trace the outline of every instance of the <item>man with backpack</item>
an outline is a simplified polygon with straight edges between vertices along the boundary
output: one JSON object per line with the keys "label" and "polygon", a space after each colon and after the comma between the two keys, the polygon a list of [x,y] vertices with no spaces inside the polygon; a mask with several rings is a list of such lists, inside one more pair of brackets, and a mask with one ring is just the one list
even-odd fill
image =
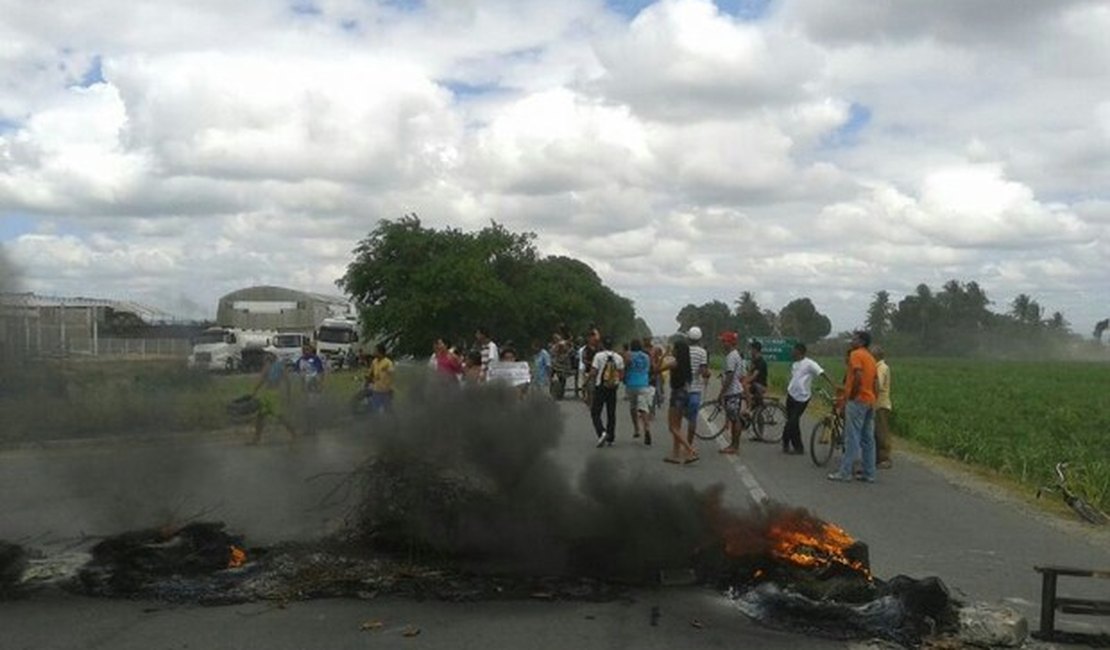
{"label": "man with backpack", "polygon": [[[613,350],[612,338],[606,337],[601,342],[601,348],[593,357],[588,376],[587,387],[592,388],[593,397],[590,403],[591,417],[597,436],[597,448],[607,444],[611,446],[615,439],[617,391],[623,379],[624,363],[621,355]],[[606,426],[602,427],[601,412],[604,407],[607,411],[606,416]]]}

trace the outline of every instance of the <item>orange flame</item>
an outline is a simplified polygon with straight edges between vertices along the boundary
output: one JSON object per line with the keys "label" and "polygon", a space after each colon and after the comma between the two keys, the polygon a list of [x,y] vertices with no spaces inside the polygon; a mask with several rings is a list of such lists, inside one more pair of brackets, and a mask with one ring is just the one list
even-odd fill
{"label": "orange flame", "polygon": [[229,551],[228,568],[238,568],[245,564],[247,560],[247,555],[244,550],[234,545],[229,545]]}
{"label": "orange flame", "polygon": [[[726,556],[731,558],[754,557],[765,557],[802,567],[821,568],[837,565],[855,570],[871,580],[872,576],[865,563],[848,557],[847,552],[856,542],[844,529],[821,520],[804,509],[772,505],[759,514],[742,514],[725,507],[723,503],[723,487],[717,486],[707,491],[704,502],[707,518]],[[757,570],[753,578],[760,579],[762,570]]]}
{"label": "orange flame", "polygon": [[851,568],[871,578],[870,571],[862,562],[848,558],[846,554],[847,549],[855,544],[855,540],[843,529],[838,526],[815,519],[789,518],[772,523],[767,532],[768,539],[771,544],[770,553],[774,558],[800,566],[821,568],[836,564]]}

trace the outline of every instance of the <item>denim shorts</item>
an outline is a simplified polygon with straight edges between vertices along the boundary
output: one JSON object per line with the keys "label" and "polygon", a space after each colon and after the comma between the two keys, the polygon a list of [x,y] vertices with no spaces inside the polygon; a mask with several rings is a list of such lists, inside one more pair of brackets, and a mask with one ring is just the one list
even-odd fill
{"label": "denim shorts", "polygon": [[701,392],[690,392],[688,395],[685,415],[688,420],[696,426],[699,411],[701,404],[702,396]]}
{"label": "denim shorts", "polygon": [[669,405],[670,407],[679,411],[685,413],[688,407],[689,393],[683,388],[675,388],[671,390]]}

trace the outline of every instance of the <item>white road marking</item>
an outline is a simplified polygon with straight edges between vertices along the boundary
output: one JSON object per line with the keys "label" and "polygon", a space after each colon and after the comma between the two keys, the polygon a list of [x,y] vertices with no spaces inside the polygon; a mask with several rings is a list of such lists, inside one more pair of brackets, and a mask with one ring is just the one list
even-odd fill
{"label": "white road marking", "polygon": [[[768,501],[768,495],[759,484],[750,470],[740,459],[736,454],[724,455],[733,465],[735,471],[739,477],[741,482],[747,489],[751,498],[757,506],[763,506],[764,502]],[[728,441],[726,440],[727,432],[716,438],[718,446],[723,449],[728,446]],[[704,413],[699,413],[699,417],[705,426],[710,426],[710,422],[706,418]]]}

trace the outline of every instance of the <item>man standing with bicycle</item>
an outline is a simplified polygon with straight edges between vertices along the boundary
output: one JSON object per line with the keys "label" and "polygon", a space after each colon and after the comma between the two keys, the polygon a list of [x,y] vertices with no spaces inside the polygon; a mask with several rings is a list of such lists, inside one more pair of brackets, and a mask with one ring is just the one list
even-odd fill
{"label": "man standing with bicycle", "polygon": [[791,367],[791,376],[787,391],[786,412],[787,416],[782,443],[782,453],[800,455],[805,452],[801,437],[800,420],[807,407],[812,395],[812,382],[815,377],[823,377],[831,389],[835,391],[835,386],[818,363],[807,357],[807,347],[802,343],[796,343],[792,351],[793,363]]}
{"label": "man standing with bicycle", "polygon": [[720,391],[717,399],[725,413],[726,419],[726,428],[730,435],[730,444],[719,451],[723,454],[736,454],[738,451],[741,433],[740,412],[743,390],[741,382],[745,375],[744,362],[737,348],[738,336],[736,332],[727,331],[718,336],[726,352],[726,356]]}
{"label": "man standing with bicycle", "polygon": [[845,452],[838,471],[830,474],[826,478],[835,481],[850,481],[853,476],[853,465],[858,459],[862,465],[862,473],[859,479],[866,482],[874,482],[876,477],[876,461],[874,427],[875,422],[874,406],[877,394],[876,383],[876,362],[868,350],[871,340],[869,333],[857,330],[853,335],[844,386]]}
{"label": "man standing with bicycle", "polygon": [[687,338],[690,343],[690,362],[692,374],[692,378],[687,391],[687,411],[686,415],[688,424],[687,437],[687,443],[693,445],[698,423],[698,415],[702,399],[703,392],[710,374],[708,366],[708,353],[705,348],[699,345],[702,335],[700,327],[692,325],[687,332]]}

